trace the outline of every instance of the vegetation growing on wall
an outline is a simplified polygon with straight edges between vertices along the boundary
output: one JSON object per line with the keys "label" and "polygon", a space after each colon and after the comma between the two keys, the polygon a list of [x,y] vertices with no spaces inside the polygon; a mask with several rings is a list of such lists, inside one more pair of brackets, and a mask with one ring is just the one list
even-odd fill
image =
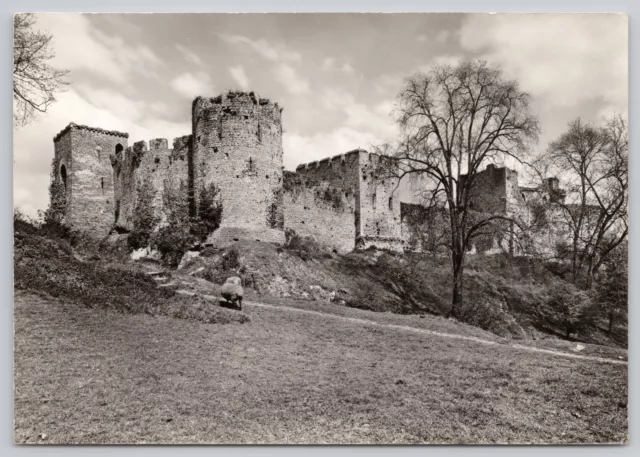
{"label": "vegetation growing on wall", "polygon": [[138,190],[138,196],[133,217],[133,229],[128,238],[128,244],[131,249],[137,249],[148,246],[153,231],[158,222],[153,206],[153,202],[156,192],[150,180],[145,180]]}
{"label": "vegetation growing on wall", "polygon": [[149,244],[160,252],[164,261],[172,267],[176,267],[186,252],[193,247],[205,241],[209,234],[215,231],[220,225],[222,214],[222,203],[219,198],[219,189],[213,184],[202,187],[198,199],[198,212],[194,217],[189,217],[189,203],[187,197],[186,184],[183,181],[177,189],[170,186],[164,186],[163,201],[167,220],[167,224],[162,227],[150,237]]}

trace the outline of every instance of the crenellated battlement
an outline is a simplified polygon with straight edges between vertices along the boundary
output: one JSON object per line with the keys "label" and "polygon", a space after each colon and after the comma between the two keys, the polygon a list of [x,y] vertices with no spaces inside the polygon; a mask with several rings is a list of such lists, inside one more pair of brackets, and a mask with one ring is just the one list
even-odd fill
{"label": "crenellated battlement", "polygon": [[109,135],[117,137],[128,138],[130,134],[113,130],[108,130],[82,125],[76,124],[71,122],[55,136],[54,135],[53,141],[56,142],[60,140],[60,138],[70,131],[73,130],[84,130],[96,134]]}
{"label": "crenellated battlement", "polygon": [[[207,243],[221,245],[241,238],[283,243],[285,228],[310,236],[342,252],[374,246],[398,251],[416,242],[415,235],[428,229],[412,220],[424,219],[418,208],[405,206],[398,193],[398,180],[380,171],[394,163],[391,157],[357,148],[318,160],[298,165],[295,172],[283,172],[282,109],[279,104],[252,92],[230,91],[215,97],[197,97],[192,103],[192,132],[174,139],[157,138],[137,141],[129,146],[127,133],[71,123],[54,137],[55,157],[51,173],[59,195],[51,197],[65,201],[64,218],[70,225],[103,235],[115,227],[122,231],[133,230],[141,201],[150,208],[158,225],[168,223],[176,201],[187,202],[189,216],[198,215],[201,192],[213,185],[218,189],[223,208],[221,226],[209,236]],[[518,173],[507,168],[490,165],[477,175],[472,201],[478,211],[526,215],[526,201],[546,191],[560,192],[557,180],[549,179],[543,189],[518,188]],[[438,213],[436,225],[444,225],[445,214]]]}

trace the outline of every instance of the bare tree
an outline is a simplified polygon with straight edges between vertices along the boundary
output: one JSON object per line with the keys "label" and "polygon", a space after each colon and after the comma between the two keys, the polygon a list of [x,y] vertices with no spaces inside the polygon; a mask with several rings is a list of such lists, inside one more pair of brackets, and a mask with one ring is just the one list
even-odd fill
{"label": "bare tree", "polygon": [[529,140],[537,140],[539,129],[537,118],[530,112],[530,96],[519,89],[517,82],[505,79],[499,68],[491,66],[483,61],[471,61],[454,66],[436,66],[426,74],[419,74],[408,79],[404,88],[398,96],[397,119],[402,130],[402,140],[396,145],[383,147],[381,152],[394,156],[394,174],[401,179],[411,175],[420,175],[427,178],[431,185],[425,191],[430,202],[444,206],[448,213],[450,254],[453,277],[451,315],[457,316],[463,300],[463,274],[466,254],[474,237],[488,232],[494,222],[510,218],[502,212],[480,215],[469,206],[476,177],[481,165],[501,160],[508,156],[521,160]]}
{"label": "bare tree", "polygon": [[627,207],[628,199],[628,122],[621,116],[614,116],[602,128],[583,123],[579,118],[569,124],[568,130],[549,146],[548,150],[536,161],[535,167],[540,176],[547,175],[552,171],[560,178],[564,188],[562,194],[551,192],[550,205],[558,216],[554,223],[563,225],[566,233],[573,282],[577,282],[583,274],[588,285],[612,251],[626,239],[628,232]]}
{"label": "bare tree", "polygon": [[37,114],[44,113],[55,100],[55,94],[61,91],[67,83],[64,79],[68,72],[53,68],[48,63],[54,56],[51,46],[52,36],[42,32],[33,30],[35,19],[32,13],[21,13],[14,16],[14,58],[13,77],[14,120],[18,125],[23,126],[30,122]]}

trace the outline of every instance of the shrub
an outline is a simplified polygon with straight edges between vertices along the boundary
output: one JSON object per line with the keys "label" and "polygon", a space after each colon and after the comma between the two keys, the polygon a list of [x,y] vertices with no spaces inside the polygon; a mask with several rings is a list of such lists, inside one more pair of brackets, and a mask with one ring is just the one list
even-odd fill
{"label": "shrub", "polygon": [[513,316],[505,309],[503,304],[496,300],[485,298],[478,300],[468,299],[464,301],[458,312],[458,319],[463,322],[486,330],[503,337],[510,337],[525,338],[524,331]]}
{"label": "shrub", "polygon": [[171,224],[161,228],[152,236],[151,243],[161,254],[163,259],[169,266],[174,267],[178,266],[183,256],[194,243],[196,239],[190,232],[188,227],[182,226],[175,224]]}
{"label": "shrub", "polygon": [[240,255],[238,251],[235,247],[233,247],[223,254],[222,259],[221,266],[223,271],[234,271],[240,268],[240,264],[239,257]]}
{"label": "shrub", "polygon": [[[304,261],[326,258],[326,254],[328,253],[327,249],[318,243],[312,238],[308,236],[300,236],[293,229],[288,229],[285,231],[286,243],[283,248],[296,255]],[[328,257],[331,257],[330,252]]]}
{"label": "shrub", "polygon": [[548,297],[540,302],[537,309],[538,316],[543,323],[550,327],[561,329],[566,338],[570,338],[571,335],[576,333],[592,322],[593,316],[593,311],[592,302],[588,292],[579,290],[574,286],[567,283],[563,283],[553,287],[550,292]]}
{"label": "shrub", "polygon": [[195,222],[202,224],[204,231],[206,232],[204,236],[200,235],[202,239],[219,228],[222,217],[222,212],[223,208],[222,203],[219,198],[219,189],[212,183],[208,186],[203,188],[200,193],[199,200],[198,216],[199,220]]}

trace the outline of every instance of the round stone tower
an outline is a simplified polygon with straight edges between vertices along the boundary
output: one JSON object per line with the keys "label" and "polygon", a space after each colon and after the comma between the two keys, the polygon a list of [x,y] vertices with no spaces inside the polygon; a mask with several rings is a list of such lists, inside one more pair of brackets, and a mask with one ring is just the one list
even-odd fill
{"label": "round stone tower", "polygon": [[284,242],[284,220],[282,184],[283,153],[282,142],[281,107],[269,100],[260,98],[253,92],[229,92],[214,98],[199,97],[194,100],[192,108],[193,136],[193,146],[189,169],[192,195],[192,211],[197,211],[200,192],[213,184],[220,192],[219,197],[222,202],[222,221],[219,229],[210,236],[206,243],[221,245],[242,239],[248,239],[269,242]]}

